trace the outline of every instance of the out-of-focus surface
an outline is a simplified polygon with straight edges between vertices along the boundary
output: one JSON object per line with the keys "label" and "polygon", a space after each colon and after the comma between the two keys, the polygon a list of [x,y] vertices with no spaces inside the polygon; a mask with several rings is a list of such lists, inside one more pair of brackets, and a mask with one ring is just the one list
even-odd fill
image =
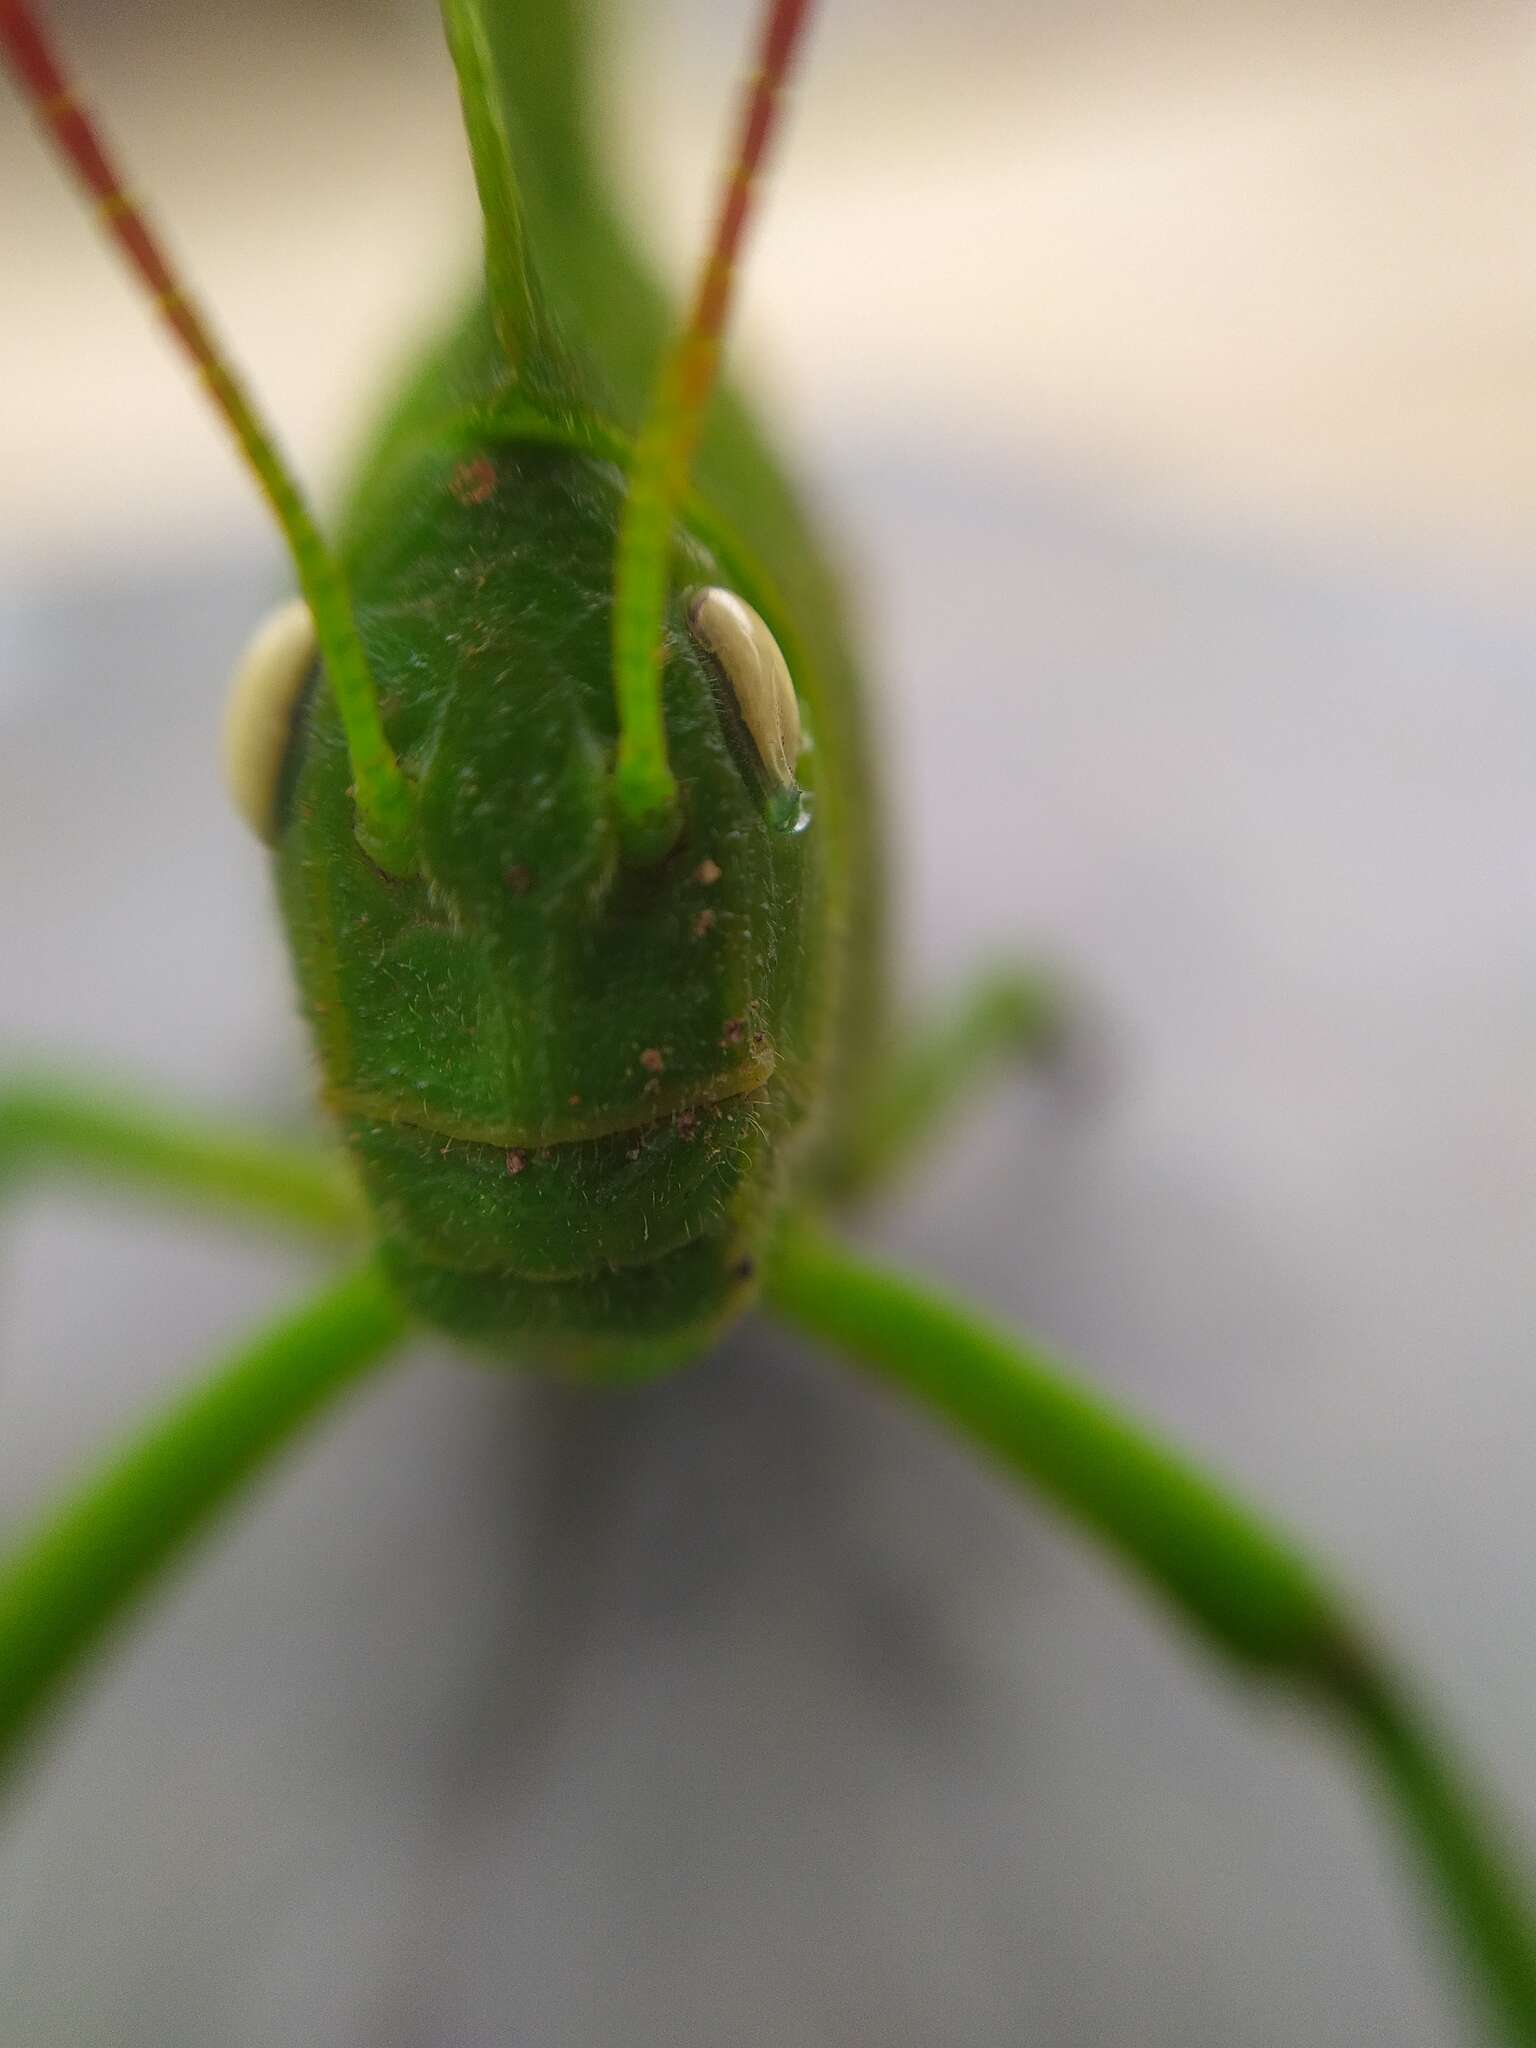
{"label": "out-of-focus surface", "polygon": [[[850,0],[825,8],[747,287],[746,331],[810,449],[890,428],[1098,478],[1184,520],[1236,520],[1306,544],[1386,547],[1475,576],[1520,578],[1536,540],[1536,395],[1529,367],[1536,348],[1536,27],[1521,0],[1252,0],[1236,11],[1192,0],[1153,5]],[[324,469],[360,405],[359,384],[464,274],[474,245],[468,173],[428,0],[196,7],[183,0],[63,0],[87,79],[296,448]],[[223,450],[188,406],[177,370],[96,248],[26,126],[8,103],[0,115],[0,236],[10,282],[0,334],[0,536],[31,570],[82,551],[175,549],[248,524],[247,497]],[[607,118],[635,205],[680,275],[706,218],[750,10],[665,0],[626,8]]]}
{"label": "out-of-focus surface", "polygon": [[[1248,1484],[1333,1556],[1536,1833],[1536,1590],[1529,1575],[1536,1067],[1536,613],[1514,573],[1533,509],[1527,32],[1516,9],[1251,7],[1235,27],[1190,4],[1153,10],[945,10],[829,11],[751,286],[751,324],[860,574],[892,739],[909,984],[935,988],[984,950],[1038,944],[1071,961],[1111,1022],[1117,1078],[1103,1101],[996,1096],[871,1227],[886,1249],[1049,1335]],[[187,1578],[61,1729],[0,1840],[0,2009],[7,2038],[82,2048],[909,2042],[1442,2048],[1458,2026],[1352,1778],[1284,1712],[1255,1715],[1059,1534],[934,1437],[800,1349],[754,1328],[693,1376],[637,1396],[582,1397],[515,1385],[444,1359],[400,1376],[315,1444]],[[12,278],[0,328],[0,1036],[298,1121],[305,1074],[260,867],[211,781],[220,674],[274,579],[229,460],[7,109],[0,117],[0,238]],[[97,95],[311,467],[323,467],[374,347],[472,245],[447,79],[424,10],[333,8],[82,19]],[[53,1196],[5,1223],[0,1498],[14,1516],[306,1272],[303,1261],[117,1206]],[[688,240],[736,28],[670,10],[626,104],[665,108],[666,150],[635,176]]]}

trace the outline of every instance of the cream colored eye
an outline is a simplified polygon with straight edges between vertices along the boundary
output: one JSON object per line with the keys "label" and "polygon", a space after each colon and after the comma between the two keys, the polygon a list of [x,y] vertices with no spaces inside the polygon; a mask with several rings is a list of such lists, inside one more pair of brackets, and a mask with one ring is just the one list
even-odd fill
{"label": "cream colored eye", "polygon": [[778,789],[793,787],[801,743],[799,711],[793,684],[782,651],[760,615],[738,595],[712,586],[696,592],[689,606],[689,626],[696,640],[718,660],[767,775]]}
{"label": "cream colored eye", "polygon": [[224,725],[222,755],[226,786],[237,811],[264,844],[274,843],[277,783],[291,733],[295,705],[318,656],[312,616],[303,600],[294,599],[269,615],[253,636],[233,676]]}

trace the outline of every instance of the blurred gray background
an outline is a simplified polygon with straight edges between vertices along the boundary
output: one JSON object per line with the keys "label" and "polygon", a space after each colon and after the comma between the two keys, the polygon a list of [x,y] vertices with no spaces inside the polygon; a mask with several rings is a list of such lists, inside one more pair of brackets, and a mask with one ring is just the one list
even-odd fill
{"label": "blurred gray background", "polygon": [[[742,351],[780,407],[853,567],[889,732],[906,988],[937,989],[981,955],[1023,948],[1067,961],[1105,1022],[1111,1071],[1101,1091],[1000,1090],[866,1227],[868,1241],[1047,1336],[1227,1470],[1333,1559],[1536,1839],[1536,1589],[1529,1566],[1536,1196],[1536,615],[1524,570],[1536,515],[1530,18],[1518,7],[1249,5],[880,6],[827,6],[749,283]],[[502,1379],[427,1347],[303,1453],[179,1583],[58,1729],[0,1835],[0,2030],[28,2048],[470,2048],[1028,2041],[1044,2048],[1426,2048],[1464,2037],[1433,1946],[1344,1763],[1283,1708],[1255,1708],[1038,1513],[830,1363],[754,1325],[691,1375],[643,1393],[586,1396]],[[0,130],[0,1039],[301,1127],[309,1089],[262,868],[211,774],[224,671],[283,574],[232,461],[8,102]],[[475,229],[431,7],[151,5],[58,8],[97,100],[311,474],[334,477],[381,363],[472,258]],[[0,1264],[0,1506],[10,1523],[313,1270],[302,1257],[151,1212],[55,1194],[7,1218]],[[744,10],[628,8],[610,93],[615,147],[675,272],[697,240],[745,32]]]}

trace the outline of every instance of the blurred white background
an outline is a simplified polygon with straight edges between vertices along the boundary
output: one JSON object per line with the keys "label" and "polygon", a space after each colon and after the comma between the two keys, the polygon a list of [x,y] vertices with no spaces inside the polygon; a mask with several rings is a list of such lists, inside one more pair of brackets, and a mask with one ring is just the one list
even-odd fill
{"label": "blurred white background", "polygon": [[[1476,576],[1520,578],[1534,538],[1532,355],[1536,342],[1536,28],[1525,5],[1437,0],[1251,0],[1235,12],[1198,1],[923,5],[851,0],[824,9],[750,278],[746,334],[809,448],[902,417],[913,437],[1092,475],[1167,512],[1324,543],[1387,548]],[[102,5],[68,0],[55,11],[112,131],[291,440],[322,473],[360,414],[369,375],[463,276],[475,242],[454,98],[430,5]],[[242,482],[91,239],[14,107],[0,121],[0,231],[11,281],[0,339],[0,532],[29,568],[116,545],[177,547],[250,517]],[[663,0],[622,10],[609,119],[636,213],[680,275],[706,216],[741,57],[744,11]]]}

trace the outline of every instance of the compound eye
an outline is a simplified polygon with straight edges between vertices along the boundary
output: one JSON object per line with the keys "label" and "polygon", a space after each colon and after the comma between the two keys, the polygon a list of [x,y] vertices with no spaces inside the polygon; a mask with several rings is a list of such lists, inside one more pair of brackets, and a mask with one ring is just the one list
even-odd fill
{"label": "compound eye", "polygon": [[716,586],[696,591],[689,606],[689,626],[695,638],[719,663],[765,772],[776,791],[792,789],[801,742],[799,710],[793,685],[783,654],[762,617],[738,595]]}
{"label": "compound eye", "polygon": [[296,704],[319,655],[311,613],[303,600],[294,599],[270,614],[252,637],[233,676],[223,731],[222,756],[226,786],[236,810],[263,843],[271,845],[276,838],[276,803],[278,780],[291,735]]}

